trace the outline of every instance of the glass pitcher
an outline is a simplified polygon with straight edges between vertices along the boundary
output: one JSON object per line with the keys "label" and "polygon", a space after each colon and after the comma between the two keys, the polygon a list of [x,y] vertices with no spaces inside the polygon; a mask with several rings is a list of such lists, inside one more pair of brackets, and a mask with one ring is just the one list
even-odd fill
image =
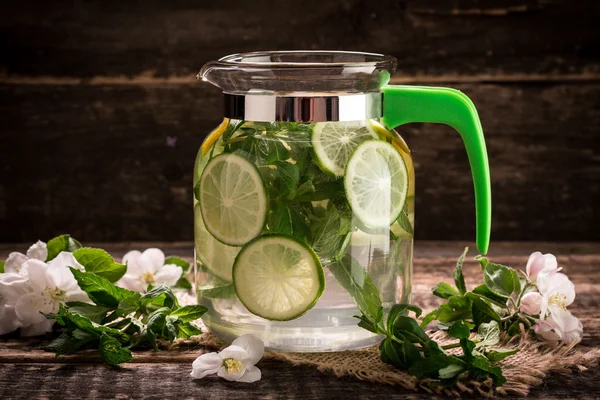
{"label": "glass pitcher", "polygon": [[481,253],[487,252],[490,230],[491,199],[488,162],[481,126],[473,103],[459,91],[443,88],[387,85],[396,66],[396,58],[377,54],[333,51],[286,51],[236,54],[205,64],[197,77],[224,90],[224,121],[203,141],[194,166],[195,282],[199,302],[209,308],[203,319],[212,332],[228,342],[247,332],[259,336],[268,348],[289,351],[333,351],[374,345],[381,339],[357,325],[357,315],[383,315],[393,304],[410,302],[413,252],[415,178],[410,149],[394,127],[411,122],[436,122],[451,125],[462,135],[469,158],[475,186],[477,221],[477,245]]}

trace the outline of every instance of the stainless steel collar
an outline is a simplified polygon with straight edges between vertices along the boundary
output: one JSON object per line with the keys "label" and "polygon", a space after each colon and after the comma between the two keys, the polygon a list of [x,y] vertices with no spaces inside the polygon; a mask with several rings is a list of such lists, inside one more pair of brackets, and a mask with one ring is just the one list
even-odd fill
{"label": "stainless steel collar", "polygon": [[374,93],[352,94],[337,96],[281,96],[258,94],[236,95],[224,94],[224,116],[233,119],[266,122],[284,121],[291,122],[353,121],[380,118],[382,114],[382,93]]}

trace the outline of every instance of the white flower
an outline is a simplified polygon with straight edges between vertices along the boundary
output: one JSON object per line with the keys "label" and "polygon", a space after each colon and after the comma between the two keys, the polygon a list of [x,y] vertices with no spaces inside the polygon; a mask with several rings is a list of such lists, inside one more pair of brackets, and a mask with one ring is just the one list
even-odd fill
{"label": "white flower", "polygon": [[11,252],[6,260],[4,269],[5,273],[16,273],[22,276],[27,276],[27,269],[22,266],[30,259],[36,259],[41,261],[45,261],[48,255],[46,243],[38,241],[29,248],[25,254],[18,252]]}
{"label": "white flower", "polygon": [[89,302],[90,300],[86,293],[81,290],[68,267],[72,262],[65,262],[71,257],[63,256],[56,261],[47,264],[36,259],[30,259],[22,266],[28,270],[28,291],[19,297],[14,306],[16,315],[20,322],[22,328],[21,335],[26,336],[34,336],[51,330],[54,321],[49,320],[42,314],[55,313],[59,311],[59,305],[66,302],[75,301]]}
{"label": "white flower", "polygon": [[560,271],[560,268],[558,268],[557,261],[555,256],[551,254],[544,254],[544,255],[540,252],[535,252],[530,255],[526,267],[526,273],[529,278],[530,282],[536,283],[539,276],[543,276],[555,272]]}
{"label": "white flower", "polygon": [[543,298],[541,294],[537,292],[529,292],[522,297],[520,307],[520,311],[530,315],[538,315],[541,311],[541,305]]}
{"label": "white flower", "polygon": [[538,289],[542,297],[540,305],[540,319],[545,319],[548,314],[553,314],[559,311],[566,311],[566,307],[573,303],[575,296],[575,290],[574,285],[565,274],[557,272],[553,272],[547,275],[540,275],[538,278]]}
{"label": "white flower", "polygon": [[164,265],[165,259],[164,253],[159,249],[151,248],[146,250],[142,253],[136,250],[126,253],[123,258],[122,262],[127,264],[127,272],[116,284],[120,286],[134,291],[145,292],[150,284],[154,286],[174,286],[181,277],[183,273],[182,268],[176,265],[170,264]]}
{"label": "white flower", "polygon": [[200,379],[210,374],[218,373],[217,375],[230,381],[247,382],[254,382],[261,379],[261,372],[255,365],[264,355],[264,343],[254,335],[246,334],[234,340],[230,346],[218,353],[210,353],[204,354],[199,357],[193,362],[191,376],[194,378]]}
{"label": "white flower", "polygon": [[0,274],[0,335],[12,332],[17,329],[22,325],[16,315],[15,309],[15,305],[19,298],[25,294],[30,290],[27,278],[14,272]]}
{"label": "white flower", "polygon": [[534,326],[534,330],[541,339],[552,342],[560,340],[568,345],[576,343],[581,340],[583,333],[583,328],[580,320],[567,311],[560,309],[552,312],[550,319],[540,321]]}

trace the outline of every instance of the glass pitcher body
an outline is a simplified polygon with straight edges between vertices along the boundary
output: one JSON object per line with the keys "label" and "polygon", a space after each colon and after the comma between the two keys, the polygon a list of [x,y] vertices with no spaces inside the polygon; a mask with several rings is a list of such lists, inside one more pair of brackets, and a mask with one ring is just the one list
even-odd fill
{"label": "glass pitcher body", "polygon": [[194,168],[195,288],[199,302],[208,308],[203,322],[226,342],[248,332],[261,338],[268,348],[289,351],[334,351],[374,345],[381,339],[358,325],[358,316],[379,321],[394,304],[411,302],[415,188],[413,160],[407,144],[392,127],[409,122],[443,122],[455,127],[464,137],[475,182],[478,218],[478,245],[485,254],[489,237],[489,179],[485,146],[476,112],[467,97],[452,89],[387,86],[397,61],[392,57],[366,53],[309,51],[305,52],[264,52],[233,55],[205,65],[198,76],[224,90],[224,120],[201,144]]}

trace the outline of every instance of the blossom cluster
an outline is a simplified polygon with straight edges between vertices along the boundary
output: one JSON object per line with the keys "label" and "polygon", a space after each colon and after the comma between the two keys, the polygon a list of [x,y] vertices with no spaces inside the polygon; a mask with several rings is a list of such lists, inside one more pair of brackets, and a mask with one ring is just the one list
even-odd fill
{"label": "blossom cluster", "polygon": [[528,283],[532,290],[523,295],[520,304],[520,311],[533,316],[538,316],[539,320],[534,326],[534,331],[540,339],[553,342],[561,341],[567,344],[572,344],[580,341],[583,333],[582,323],[566,309],[575,300],[575,289],[573,284],[558,266],[557,260],[554,255],[535,252],[529,258],[526,268]]}

